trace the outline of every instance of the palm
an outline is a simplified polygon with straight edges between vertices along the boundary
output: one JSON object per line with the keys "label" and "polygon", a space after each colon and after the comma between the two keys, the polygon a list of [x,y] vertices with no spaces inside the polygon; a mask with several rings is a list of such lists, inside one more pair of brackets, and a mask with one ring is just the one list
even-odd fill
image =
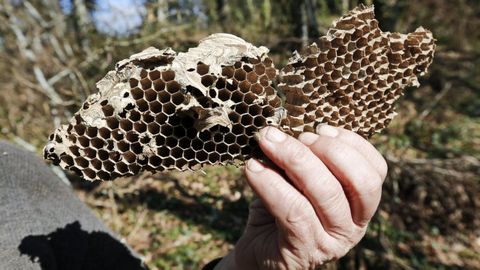
{"label": "palm", "polygon": [[258,266],[262,269],[286,269],[289,263],[284,260],[290,260],[294,258],[285,258],[290,255],[281,252],[287,250],[285,247],[291,244],[288,241],[278,226],[275,219],[263,205],[260,199],[255,199],[252,203],[250,207],[249,219],[244,234],[237,244],[237,257],[242,259],[236,261],[243,261],[245,269],[253,269]]}

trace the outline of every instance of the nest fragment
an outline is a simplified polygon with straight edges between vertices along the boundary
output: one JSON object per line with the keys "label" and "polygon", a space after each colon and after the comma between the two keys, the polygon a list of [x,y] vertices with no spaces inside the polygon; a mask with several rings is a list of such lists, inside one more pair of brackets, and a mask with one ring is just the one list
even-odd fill
{"label": "nest fragment", "polygon": [[[253,135],[267,125],[276,126],[295,136],[305,131],[313,131],[318,124],[328,124],[352,130],[367,138],[385,128],[395,115],[393,104],[403,93],[404,88],[411,85],[418,86],[417,76],[424,75],[433,58],[435,44],[431,33],[421,27],[411,34],[406,35],[381,31],[374,17],[373,8],[361,6],[336,21],[326,35],[300,53],[296,53],[279,73],[269,56],[267,48],[254,46],[235,36],[227,34],[215,34],[201,41],[199,46],[184,53],[177,53],[169,48],[162,50],[149,48],[122,61],[97,84],[98,92],[88,97],[84,104],[67,125],[63,125],[54,132],[44,150],[44,156],[63,168],[71,170],[88,180],[112,180],[118,177],[135,175],[141,171],[196,170],[206,164],[223,164],[241,162],[251,157],[262,156]],[[285,95],[284,103],[277,93],[277,89]]]}

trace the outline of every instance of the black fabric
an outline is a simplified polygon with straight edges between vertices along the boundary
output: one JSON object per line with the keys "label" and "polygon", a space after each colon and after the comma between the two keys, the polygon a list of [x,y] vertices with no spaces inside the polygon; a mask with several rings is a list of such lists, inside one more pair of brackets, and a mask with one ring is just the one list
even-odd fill
{"label": "black fabric", "polygon": [[210,262],[201,269],[204,270],[213,270],[217,264],[221,261],[222,258],[217,258]]}
{"label": "black fabric", "polygon": [[74,270],[119,269],[146,269],[141,260],[95,217],[91,212],[74,194],[69,186],[63,182],[40,160],[32,154],[0,140],[0,269],[45,270],[57,270],[70,269]]}

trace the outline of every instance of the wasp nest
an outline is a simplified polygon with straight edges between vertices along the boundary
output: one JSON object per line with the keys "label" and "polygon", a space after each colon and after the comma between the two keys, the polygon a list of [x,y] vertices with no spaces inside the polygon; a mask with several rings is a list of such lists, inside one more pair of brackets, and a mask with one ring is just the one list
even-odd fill
{"label": "wasp nest", "polygon": [[[201,41],[199,45],[185,53],[177,53],[169,48],[162,50],[149,48],[116,64],[116,68],[97,83],[98,93],[90,95],[68,125],[63,125],[54,132],[44,150],[45,158],[90,180],[110,180],[122,176],[132,176],[144,170],[159,171],[171,169],[194,170],[205,164],[223,164],[241,161],[261,154],[254,137],[258,130],[268,125],[276,126],[295,136],[304,131],[313,131],[317,125],[324,123],[353,130],[366,138],[382,130],[394,116],[393,104],[402,94],[403,89],[409,85],[418,85],[417,76],[424,74],[432,60],[435,46],[431,33],[421,28],[408,35],[381,32],[372,10],[362,6],[336,21],[326,35],[310,46],[301,54],[296,53],[279,73],[268,56],[268,48],[256,47],[235,36],[227,34],[215,34]],[[283,105],[276,88],[286,96]]]}

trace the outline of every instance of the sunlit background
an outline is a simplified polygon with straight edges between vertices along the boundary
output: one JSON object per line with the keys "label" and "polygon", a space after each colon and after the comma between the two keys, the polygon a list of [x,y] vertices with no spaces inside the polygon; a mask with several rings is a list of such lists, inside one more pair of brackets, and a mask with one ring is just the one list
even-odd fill
{"label": "sunlit background", "polygon": [[[480,3],[476,0],[364,0],[291,0],[96,0],[2,0],[0,7],[0,138],[21,146],[39,155],[49,133],[70,118],[89,94],[95,92],[95,83],[120,60],[149,46],[174,48],[177,52],[186,50],[211,33],[226,32],[238,35],[250,42],[268,47],[277,66],[282,66],[296,49],[300,49],[325,33],[333,20],[359,4],[373,4],[382,30],[408,32],[422,25],[432,31],[438,42],[438,49],[428,75],[421,79],[421,88],[408,90],[398,106],[399,115],[385,132],[374,137],[373,141],[386,158],[390,168],[380,208],[365,239],[341,261],[327,265],[332,269],[480,269]],[[252,194],[244,179],[240,167],[208,167],[203,172],[146,174],[109,183],[90,183],[56,169],[57,173],[73,186],[79,197],[109,226],[115,231],[145,259],[150,269],[196,269],[231,249],[242,232]]]}

